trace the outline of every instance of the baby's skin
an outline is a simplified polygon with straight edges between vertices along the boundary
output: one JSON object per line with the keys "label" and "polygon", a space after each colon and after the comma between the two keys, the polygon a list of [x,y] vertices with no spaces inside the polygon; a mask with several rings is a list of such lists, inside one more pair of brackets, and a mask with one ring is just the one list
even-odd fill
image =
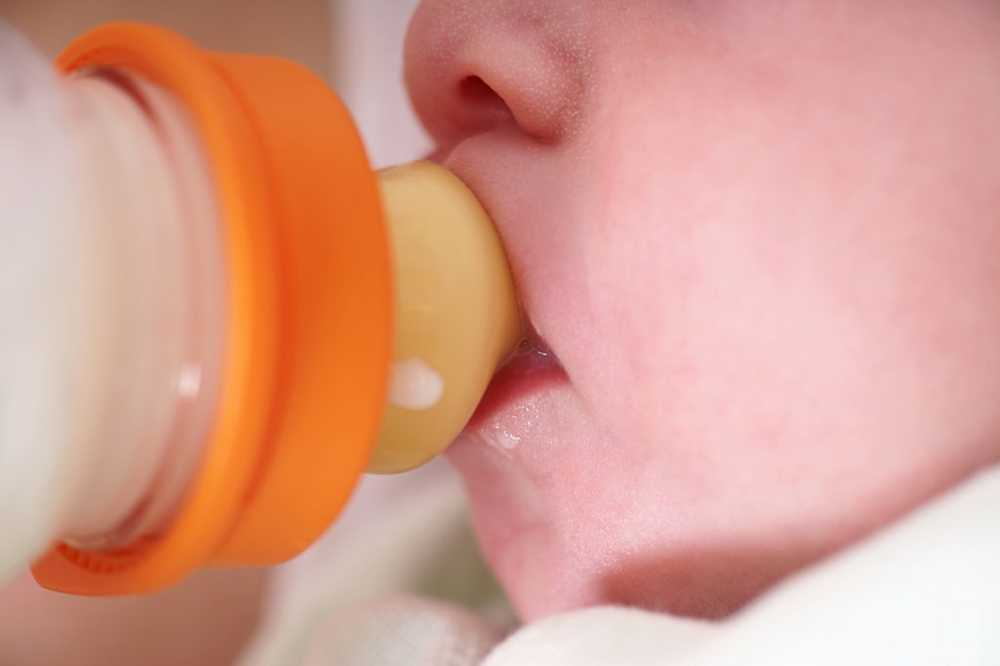
{"label": "baby's skin", "polygon": [[917,1],[903,0],[628,0],[425,0],[406,40],[406,78],[418,114],[441,148],[435,155],[474,189],[498,224],[536,338],[500,377],[450,457],[466,482],[485,555],[525,621],[590,604],[621,603],[697,617],[725,617],[781,579],[897,519],[1000,457],[1000,13],[990,0]]}

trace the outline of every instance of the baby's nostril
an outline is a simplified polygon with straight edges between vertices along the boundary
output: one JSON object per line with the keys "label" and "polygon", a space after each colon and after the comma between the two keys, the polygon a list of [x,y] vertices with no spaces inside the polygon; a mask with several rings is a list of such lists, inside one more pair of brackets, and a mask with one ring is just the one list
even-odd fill
{"label": "baby's nostril", "polygon": [[510,109],[500,95],[479,76],[468,75],[459,82],[459,94],[463,101],[482,110],[510,114]]}
{"label": "baby's nostril", "polygon": [[489,79],[471,73],[458,80],[457,89],[456,121],[467,131],[487,131],[498,127],[510,125],[532,139],[547,143],[556,139],[561,130],[559,117],[545,102],[545,97],[537,98],[524,87],[519,85],[505,86],[505,81],[500,77],[491,84]]}

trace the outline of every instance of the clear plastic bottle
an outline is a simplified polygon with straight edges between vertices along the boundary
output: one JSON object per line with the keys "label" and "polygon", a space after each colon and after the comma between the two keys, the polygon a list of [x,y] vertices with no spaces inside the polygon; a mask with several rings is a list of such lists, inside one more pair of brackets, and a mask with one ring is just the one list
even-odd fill
{"label": "clear plastic bottle", "polygon": [[494,371],[521,336],[518,310],[500,242],[473,194],[443,168],[424,163],[372,174],[352,123],[333,93],[303,69],[278,59],[212,54],[165,30],[136,24],[106,25],[72,44],[54,69],[11,29],[0,23],[0,179],[4,217],[0,225],[1,306],[0,461],[0,581],[36,559],[35,578],[48,587],[87,595],[153,591],[208,563],[271,564],[297,554],[332,523],[362,471],[398,472],[419,465],[440,452],[467,421]]}

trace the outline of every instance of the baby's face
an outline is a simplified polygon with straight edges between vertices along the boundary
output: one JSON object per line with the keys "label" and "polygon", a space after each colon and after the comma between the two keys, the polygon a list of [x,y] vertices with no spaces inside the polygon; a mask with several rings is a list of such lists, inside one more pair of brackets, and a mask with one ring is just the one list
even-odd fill
{"label": "baby's face", "polygon": [[451,457],[468,484],[483,550],[526,619],[589,603],[616,602],[703,616],[725,615],[791,571],[859,538],[1000,457],[1000,6],[989,0],[914,2],[899,0],[632,0],[427,0],[414,20],[407,47],[407,77],[418,112],[442,147],[441,158],[473,188],[493,215],[505,242],[527,313],[550,355],[525,353],[501,375]]}

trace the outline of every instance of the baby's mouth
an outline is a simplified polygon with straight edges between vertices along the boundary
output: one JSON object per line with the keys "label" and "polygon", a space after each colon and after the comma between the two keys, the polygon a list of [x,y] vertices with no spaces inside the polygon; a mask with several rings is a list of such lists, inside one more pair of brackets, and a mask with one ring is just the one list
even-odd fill
{"label": "baby's mouth", "polygon": [[502,410],[518,400],[553,383],[566,380],[566,373],[553,353],[541,338],[533,334],[529,334],[498,370],[477,409],[466,428],[474,430]]}
{"label": "baby's mouth", "polygon": [[[467,427],[474,430],[477,426],[513,401],[554,381],[567,381],[566,373],[549,345],[537,331],[531,320],[530,312],[524,314],[526,324],[525,335],[517,348],[502,362]],[[447,162],[457,146],[438,146],[434,151],[426,155],[424,159],[449,168],[455,167]],[[489,199],[473,189],[474,194],[487,211],[492,215]],[[509,261],[515,284],[523,284],[515,271],[516,263]],[[456,174],[472,189],[459,169]],[[502,235],[502,228],[498,226],[498,232]]]}
{"label": "baby's mouth", "polygon": [[478,539],[483,553],[522,619],[531,619],[599,601],[590,582],[573,575],[571,543],[557,523],[563,511],[561,488],[585,472],[580,465],[590,466],[594,456],[569,455],[571,451],[600,451],[593,418],[571,381],[572,367],[565,367],[559,356],[563,339],[556,334],[563,326],[562,313],[549,308],[553,285],[545,269],[551,266],[550,258],[542,254],[544,246],[532,243],[529,235],[543,233],[539,219],[544,208],[553,206],[545,189],[519,172],[524,147],[516,132],[499,130],[471,137],[427,157],[450,169],[470,188],[493,221],[504,247],[527,329],[524,341],[497,371],[464,431],[447,451],[448,460],[457,468],[466,486]]}

